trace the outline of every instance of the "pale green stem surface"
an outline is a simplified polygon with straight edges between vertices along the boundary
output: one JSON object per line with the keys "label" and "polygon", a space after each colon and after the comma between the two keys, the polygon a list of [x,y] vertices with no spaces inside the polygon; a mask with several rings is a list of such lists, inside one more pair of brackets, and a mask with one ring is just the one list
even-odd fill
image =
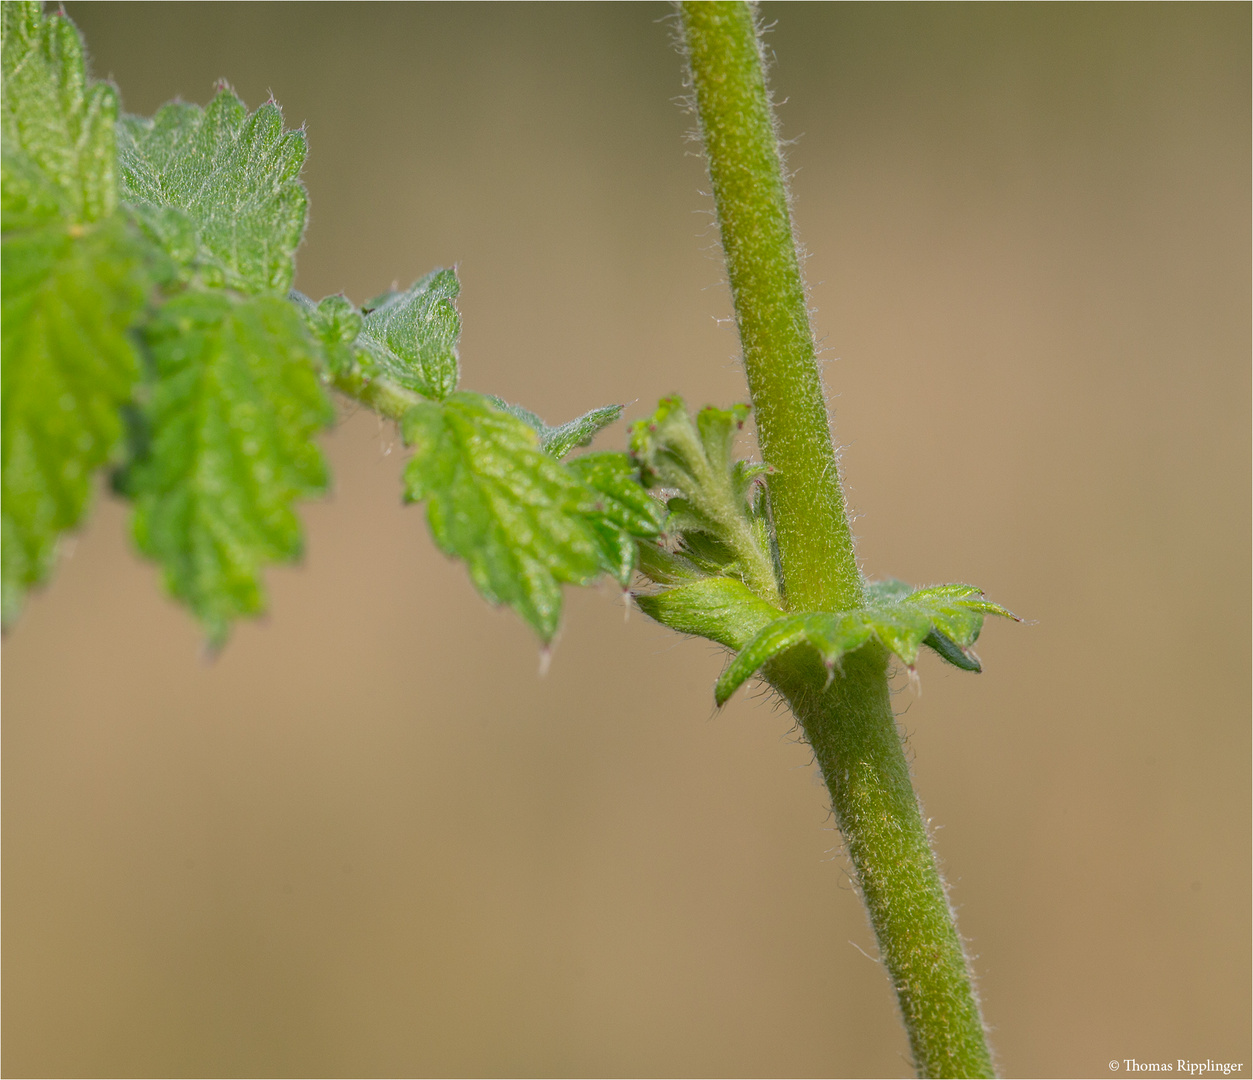
{"label": "pale green stem surface", "polygon": [[[684,34],[763,457],[776,470],[769,480],[770,502],[788,609],[843,611],[861,605],[863,594],[829,429],[753,11],[743,2],[689,2],[681,5]],[[768,664],[765,675],[790,704],[822,769],[889,976],[895,988],[920,1076],[994,1076],[969,970],[914,793],[888,693],[886,652],[873,643],[846,657],[830,682],[817,655],[798,649]]]}

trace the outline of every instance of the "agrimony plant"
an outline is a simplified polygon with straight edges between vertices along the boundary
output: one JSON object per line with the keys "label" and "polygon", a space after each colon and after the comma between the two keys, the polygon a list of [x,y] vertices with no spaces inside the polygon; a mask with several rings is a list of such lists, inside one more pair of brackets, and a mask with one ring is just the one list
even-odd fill
{"label": "agrimony plant", "polygon": [[132,505],[134,540],[219,648],[236,620],[264,609],[264,567],[299,557],[303,542],[296,504],[325,490],[328,472],[316,437],[333,419],[331,392],[350,397],[397,423],[410,451],[402,497],[422,503],[438,547],[462,561],[483,597],[515,609],[548,647],[559,626],[563,587],[611,576],[659,623],[721,643],[735,654],[714,690],[718,706],[758,674],[790,705],[821,765],[922,1075],[989,1075],[992,1068],[965,958],[914,796],[886,688],[892,657],[912,671],[923,647],[964,670],[979,671],[973,648],[986,615],[1010,616],[971,585],[911,586],[863,580],[855,559],[807,313],[753,9],[737,1],[682,4],[683,45],[709,166],[763,461],[736,460],[733,447],[751,407],[704,407],[693,416],[678,397],[631,425],[629,450],[570,454],[622,415],[621,405],[603,406],[556,427],[497,397],[461,389],[456,272],[444,268],[359,306],[341,294],[315,301],[291,290],[308,207],[300,175],[307,144],[271,100],[253,112],[223,83],[207,107],[172,102],[148,119],[121,114],[115,88],[87,78],[80,38],[69,20],[32,2],[4,2],[2,33],[2,217],[3,625],[11,627],[29,590],[49,577],[59,537],[82,524],[98,472]]}

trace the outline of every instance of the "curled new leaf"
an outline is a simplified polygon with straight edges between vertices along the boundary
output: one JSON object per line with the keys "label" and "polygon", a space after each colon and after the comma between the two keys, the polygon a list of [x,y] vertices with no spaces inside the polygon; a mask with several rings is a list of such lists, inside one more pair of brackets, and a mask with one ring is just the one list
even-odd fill
{"label": "curled new leaf", "polygon": [[679,553],[700,573],[738,578],[768,603],[780,603],[764,500],[755,480],[767,467],[732,459],[733,441],[749,415],[749,407],[741,404],[725,410],[709,406],[699,412],[694,422],[680,397],[663,398],[655,414],[630,426],[631,452],[638,461],[645,484],[668,490],[666,531],[675,538]]}

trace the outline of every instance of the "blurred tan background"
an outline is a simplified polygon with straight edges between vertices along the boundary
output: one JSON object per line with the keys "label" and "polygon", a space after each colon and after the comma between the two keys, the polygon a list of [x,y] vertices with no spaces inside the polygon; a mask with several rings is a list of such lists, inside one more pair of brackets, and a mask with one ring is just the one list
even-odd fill
{"label": "blurred tan background", "polygon": [[[10,1076],[843,1076],[907,1075],[907,1047],[807,751],[770,703],[747,693],[713,714],[719,651],[624,614],[612,588],[573,593],[550,674],[537,677],[537,645],[517,617],[486,607],[398,497],[403,448],[372,416],[347,410],[327,441],[335,494],[308,509],[305,565],[272,573],[272,613],[206,665],[196,628],[128,547],[124,508],[107,497],[4,645],[4,1072]],[[1035,622],[988,627],[979,678],[924,661],[921,698],[903,685],[897,702],[1007,1076],[1106,1076],[1109,1059],[1250,1061],[1249,6],[778,5],[767,6],[790,165],[831,398],[867,574],[923,582],[969,579]],[[613,400],[638,417],[665,392],[725,404],[744,394],[704,186],[679,107],[680,70],[664,5],[72,5],[100,75],[116,79],[129,110],[146,114],[174,95],[205,103],[222,76],[255,108],[272,92],[292,125],[308,124],[311,222],[296,284],[315,297],[343,289],[357,300],[455,261],[463,278],[463,384],[522,402],[553,422]]]}

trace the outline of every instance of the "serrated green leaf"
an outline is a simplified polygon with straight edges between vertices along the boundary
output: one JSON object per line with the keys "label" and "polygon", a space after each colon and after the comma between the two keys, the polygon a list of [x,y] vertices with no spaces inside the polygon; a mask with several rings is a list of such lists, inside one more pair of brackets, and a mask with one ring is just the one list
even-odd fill
{"label": "serrated green leaf", "polygon": [[114,127],[118,110],[115,90],[107,84],[88,81],[81,41],[73,24],[63,15],[42,16],[40,3],[5,3],[0,18],[0,70],[3,76],[3,93],[0,97],[5,229],[20,228],[56,219],[82,224],[107,218],[116,206]]}
{"label": "serrated green leaf", "polygon": [[611,405],[592,410],[574,419],[556,427],[550,427],[537,415],[521,406],[510,404],[492,395],[491,399],[498,408],[524,421],[538,433],[542,449],[553,457],[560,459],[576,447],[589,445],[598,432],[618,419],[623,409],[622,405]]}
{"label": "serrated green leaf", "polygon": [[307,196],[299,175],[307,150],[303,131],[285,131],[280,107],[269,101],[250,115],[244,103],[229,89],[222,89],[207,108],[180,102],[164,105],[152,119],[126,115],[118,126],[118,152],[122,194],[152,237],[183,268],[185,277],[195,276],[201,284],[228,288],[249,294],[286,293],[294,275],[293,257],[302,237],[307,213]]}
{"label": "serrated green leaf", "polygon": [[770,660],[803,643],[817,650],[829,668],[839,663],[841,656],[858,648],[874,637],[912,669],[921,646],[931,647],[945,660],[965,670],[981,671],[977,658],[969,651],[979,635],[985,613],[1016,619],[1007,609],[984,599],[979,589],[962,583],[911,590],[898,581],[887,581],[866,586],[867,605],[852,611],[835,613],[813,612],[783,616],[761,630],[744,646],[720,678],[715,689],[715,700],[720,707],[743,683]]}
{"label": "serrated green leaf", "polygon": [[570,461],[566,466],[595,496],[587,516],[601,544],[603,564],[625,589],[630,583],[637,564],[637,540],[652,540],[658,536],[666,511],[640,484],[637,465],[625,454],[620,452],[600,452],[583,455]]}
{"label": "serrated green leaf", "polygon": [[133,464],[128,484],[135,500],[135,535],[140,549],[163,565],[168,589],[193,609],[214,645],[224,641],[233,618],[259,613],[265,604],[261,576],[265,563],[294,560],[302,551],[302,533],[293,503],[323,491],[327,472],[314,435],[332,419],[332,411],[315,371],[314,348],[297,309],[277,297],[240,298],[219,290],[191,289],[165,304],[145,332],[156,373],[147,412],[152,432],[147,456]]}
{"label": "serrated green leaf", "polygon": [[114,134],[117,103],[112,87],[87,81],[78,33],[63,15],[43,16],[38,4],[5,4],[0,15],[0,71],[4,77],[0,106],[0,220],[3,232],[0,278],[2,454],[2,538],[0,544],[3,619],[6,626],[16,619],[25,590],[43,580],[50,568],[59,534],[78,525],[89,501],[94,471],[110,459],[123,431],[118,409],[131,397],[139,362],[127,330],[141,309],[148,280],[146,252],[116,212]]}
{"label": "serrated green leaf", "polygon": [[127,330],[143,303],[145,280],[143,255],[122,222],[115,216],[76,236],[55,227],[4,234],[0,283],[3,362],[0,366],[0,428],[3,432],[2,511],[3,621],[8,626],[17,617],[25,589],[41,582],[50,570],[59,534],[78,525],[90,500],[94,471],[109,461],[123,433],[119,409],[131,397],[139,362]]}
{"label": "serrated green leaf", "polygon": [[457,391],[441,403],[423,402],[407,412],[401,429],[415,453],[405,472],[407,500],[427,500],[427,517],[440,550],[464,560],[476,589],[491,602],[512,606],[546,642],[551,640],[559,623],[562,583],[587,584],[604,572],[618,573],[621,568],[605,538],[607,528],[646,530],[648,514],[623,486],[631,465],[600,458],[577,470],[543,453],[533,427],[495,407],[487,396]]}
{"label": "serrated green leaf", "polygon": [[442,400],[456,389],[459,376],[457,346],[460,330],[460,317],[453,302],[459,293],[460,286],[454,270],[438,269],[419,279],[408,291],[388,294],[365,315],[355,346],[365,358],[364,375],[384,378],[405,389],[435,400]]}
{"label": "serrated green leaf", "polygon": [[744,646],[719,679],[715,687],[715,701],[720,708],[738,688],[769,660],[808,639],[808,615],[791,615],[776,620],[765,627]]}

